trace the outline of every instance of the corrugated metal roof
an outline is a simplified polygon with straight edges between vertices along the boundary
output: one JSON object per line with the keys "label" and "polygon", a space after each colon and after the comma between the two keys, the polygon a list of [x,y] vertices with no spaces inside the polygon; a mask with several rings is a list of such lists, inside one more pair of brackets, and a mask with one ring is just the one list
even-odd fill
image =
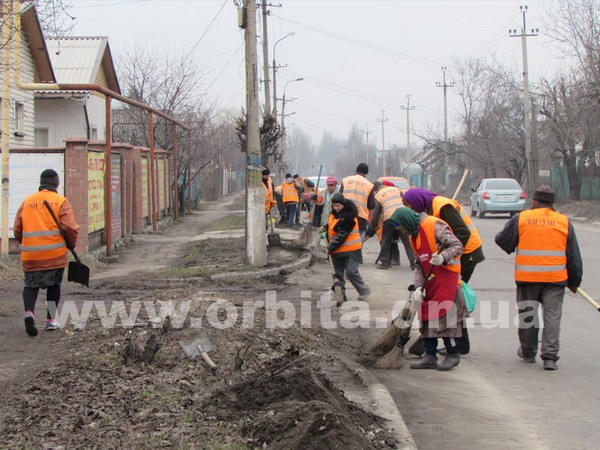
{"label": "corrugated metal roof", "polygon": [[67,37],[69,38],[51,39],[46,39],[46,43],[56,78],[57,82],[61,84],[70,83],[95,83],[98,72],[105,49],[108,41],[108,37]]}

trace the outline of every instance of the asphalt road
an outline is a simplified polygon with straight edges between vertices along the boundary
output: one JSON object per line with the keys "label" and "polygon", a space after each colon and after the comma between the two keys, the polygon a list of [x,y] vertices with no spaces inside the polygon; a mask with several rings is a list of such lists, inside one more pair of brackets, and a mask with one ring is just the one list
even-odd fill
{"label": "asphalt road", "polygon": [[[459,368],[450,372],[411,370],[408,366],[410,358],[400,370],[372,370],[388,388],[397,403],[418,446],[423,449],[536,448],[561,449],[594,449],[600,447],[600,390],[596,384],[600,371],[600,347],[597,342],[600,329],[600,314],[583,299],[567,291],[563,308],[559,370],[554,372],[542,370],[542,361],[538,358],[535,364],[526,364],[516,356],[518,341],[514,320],[516,315],[513,271],[514,255],[508,256],[494,244],[494,236],[503,226],[509,216],[494,216],[473,221],[483,237],[486,261],[477,267],[470,284],[476,291],[479,304],[471,319],[471,354],[462,358]],[[371,320],[388,313],[392,302],[405,298],[405,289],[413,277],[405,264],[387,271],[374,269],[373,263],[380,247],[374,238],[366,243],[365,264],[360,270],[374,292],[371,298]],[[596,298],[600,297],[600,227],[575,226],[584,261],[584,278],[582,287]],[[383,331],[373,329],[366,332],[366,341],[374,341]],[[407,258],[402,254],[401,258],[404,264]]]}

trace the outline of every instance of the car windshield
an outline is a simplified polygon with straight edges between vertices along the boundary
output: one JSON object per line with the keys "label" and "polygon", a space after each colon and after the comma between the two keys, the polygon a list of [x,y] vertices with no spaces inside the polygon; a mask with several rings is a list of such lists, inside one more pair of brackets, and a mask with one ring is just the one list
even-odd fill
{"label": "car windshield", "polygon": [[392,180],[396,187],[398,187],[402,189],[409,189],[410,187],[410,186],[407,180],[401,179],[403,180]]}
{"label": "car windshield", "polygon": [[520,189],[520,185],[516,180],[512,179],[487,179],[485,185],[485,189]]}

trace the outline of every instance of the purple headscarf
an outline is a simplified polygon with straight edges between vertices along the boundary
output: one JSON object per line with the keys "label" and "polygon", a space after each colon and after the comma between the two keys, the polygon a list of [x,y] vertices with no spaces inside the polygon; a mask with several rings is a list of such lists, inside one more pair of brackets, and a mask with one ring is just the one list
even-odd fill
{"label": "purple headscarf", "polygon": [[407,201],[413,208],[417,212],[426,212],[431,205],[432,201],[434,197],[438,196],[438,194],[432,192],[427,189],[423,188],[411,188],[406,191],[403,195],[403,199]]}

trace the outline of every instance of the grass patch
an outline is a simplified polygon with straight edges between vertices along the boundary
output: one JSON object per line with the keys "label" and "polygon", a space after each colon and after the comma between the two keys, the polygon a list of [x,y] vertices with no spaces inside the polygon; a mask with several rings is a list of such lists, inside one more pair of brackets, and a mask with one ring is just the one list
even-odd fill
{"label": "grass patch", "polygon": [[231,214],[233,215],[226,216],[214,222],[205,229],[206,232],[215,231],[220,231],[236,229],[245,229],[245,215],[237,214]]}

